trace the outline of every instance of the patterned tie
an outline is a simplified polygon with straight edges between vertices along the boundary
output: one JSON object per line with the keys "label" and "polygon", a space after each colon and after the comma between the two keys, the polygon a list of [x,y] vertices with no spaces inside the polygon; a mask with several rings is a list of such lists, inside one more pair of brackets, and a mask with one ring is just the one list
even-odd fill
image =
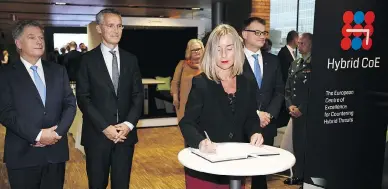
{"label": "patterned tie", "polygon": [[261,70],[258,58],[258,56],[260,55],[256,54],[251,55],[253,56],[255,60],[254,63],[254,74],[259,87],[260,89],[261,87],[262,81],[262,77]]}
{"label": "patterned tie", "polygon": [[35,65],[33,66],[32,66],[29,68],[33,70],[33,72],[34,82],[39,94],[44,105],[45,105],[46,97],[46,88],[44,84],[37,71],[38,67]]}
{"label": "patterned tie", "polygon": [[115,53],[115,51],[111,50],[113,51],[108,51],[113,55],[112,66],[112,80],[116,94],[117,94],[118,87],[119,81],[119,75],[118,64],[117,57]]}

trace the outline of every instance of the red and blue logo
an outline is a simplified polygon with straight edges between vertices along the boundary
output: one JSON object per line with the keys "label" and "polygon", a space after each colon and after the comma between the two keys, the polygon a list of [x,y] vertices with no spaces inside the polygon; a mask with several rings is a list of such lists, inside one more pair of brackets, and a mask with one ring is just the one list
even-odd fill
{"label": "red and blue logo", "polygon": [[341,48],[344,50],[348,50],[351,48],[354,50],[358,50],[362,48],[364,50],[369,50],[372,46],[372,40],[371,36],[373,35],[374,29],[373,25],[372,25],[375,20],[375,15],[373,11],[369,11],[365,13],[361,11],[358,11],[354,13],[351,11],[346,11],[343,15],[343,19],[344,25],[342,29],[342,34],[344,38],[341,41]]}

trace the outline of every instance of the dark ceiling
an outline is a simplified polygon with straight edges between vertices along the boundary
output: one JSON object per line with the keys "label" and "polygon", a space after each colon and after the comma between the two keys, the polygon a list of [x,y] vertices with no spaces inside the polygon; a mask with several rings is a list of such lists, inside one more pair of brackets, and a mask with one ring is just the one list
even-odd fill
{"label": "dark ceiling", "polygon": [[95,14],[105,7],[114,8],[121,12],[123,16],[132,17],[161,17],[184,18],[196,17],[194,18],[208,17],[210,14],[212,0],[27,0],[22,1],[14,0],[0,0],[0,29],[5,30],[9,30],[15,22],[15,20],[19,20],[32,19],[40,21],[42,24],[50,26],[85,26],[92,21],[95,20]]}

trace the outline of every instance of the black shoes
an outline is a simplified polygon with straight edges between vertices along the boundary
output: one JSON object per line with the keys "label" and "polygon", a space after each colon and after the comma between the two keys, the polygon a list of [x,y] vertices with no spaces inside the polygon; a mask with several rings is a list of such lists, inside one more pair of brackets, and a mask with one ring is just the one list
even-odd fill
{"label": "black shoes", "polygon": [[294,177],[290,178],[286,178],[288,179],[284,180],[284,184],[291,185],[298,185],[303,183],[303,179],[297,177]]}

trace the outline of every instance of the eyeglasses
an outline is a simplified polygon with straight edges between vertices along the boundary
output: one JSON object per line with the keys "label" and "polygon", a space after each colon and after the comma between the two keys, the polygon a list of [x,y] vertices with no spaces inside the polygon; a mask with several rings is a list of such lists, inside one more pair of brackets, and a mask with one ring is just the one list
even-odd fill
{"label": "eyeglasses", "polygon": [[246,30],[248,29],[244,30],[245,31],[252,32],[257,36],[268,36],[269,32],[265,31],[255,30]]}
{"label": "eyeglasses", "polygon": [[191,52],[199,53],[202,49],[203,48],[199,48],[195,49],[192,49]]}
{"label": "eyeglasses", "polygon": [[111,24],[107,25],[103,24],[105,26],[110,30],[119,29],[119,30],[123,30],[124,28],[124,26],[120,24],[118,25]]}

